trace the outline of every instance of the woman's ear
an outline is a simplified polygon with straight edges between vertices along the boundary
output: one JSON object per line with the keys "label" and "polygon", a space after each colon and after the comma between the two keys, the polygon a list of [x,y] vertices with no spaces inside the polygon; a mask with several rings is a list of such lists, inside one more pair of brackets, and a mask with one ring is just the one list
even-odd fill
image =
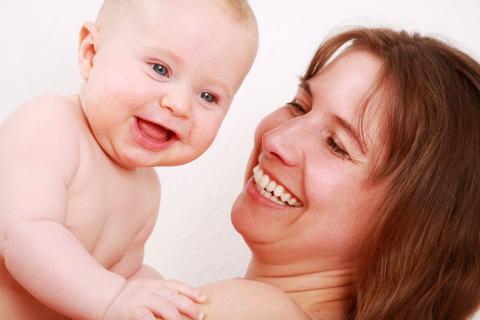
{"label": "woman's ear", "polygon": [[89,74],[93,66],[96,53],[98,38],[98,29],[92,22],[88,22],[83,24],[80,32],[79,43],[78,57],[78,61],[80,72],[84,80],[88,80]]}

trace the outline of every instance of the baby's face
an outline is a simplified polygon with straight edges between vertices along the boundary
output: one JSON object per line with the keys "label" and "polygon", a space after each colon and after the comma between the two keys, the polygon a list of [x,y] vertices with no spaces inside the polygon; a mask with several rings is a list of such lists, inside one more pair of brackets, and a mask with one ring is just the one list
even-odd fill
{"label": "baby's face", "polygon": [[96,140],[114,161],[127,168],[176,165],[186,163],[200,156],[213,141],[235,94],[249,69],[255,56],[257,41],[255,32],[243,23],[236,20],[222,8],[208,1],[189,0],[173,1],[150,0],[142,2],[121,16],[121,20],[111,28],[100,29],[91,69],[88,74],[81,95],[82,106]]}

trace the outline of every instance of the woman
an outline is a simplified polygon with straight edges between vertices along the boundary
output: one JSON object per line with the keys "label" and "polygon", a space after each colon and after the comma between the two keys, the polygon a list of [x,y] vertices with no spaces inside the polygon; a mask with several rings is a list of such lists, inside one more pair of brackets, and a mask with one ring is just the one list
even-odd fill
{"label": "woman", "polygon": [[208,285],[204,289],[211,302],[204,309],[209,319],[464,319],[474,312],[480,301],[480,65],[465,54],[436,40],[383,29],[355,29],[338,35],[325,42],[316,53],[293,100],[264,119],[257,128],[255,146],[248,165],[245,187],[233,206],[232,221],[251,249],[253,256],[245,279],[236,279]]}

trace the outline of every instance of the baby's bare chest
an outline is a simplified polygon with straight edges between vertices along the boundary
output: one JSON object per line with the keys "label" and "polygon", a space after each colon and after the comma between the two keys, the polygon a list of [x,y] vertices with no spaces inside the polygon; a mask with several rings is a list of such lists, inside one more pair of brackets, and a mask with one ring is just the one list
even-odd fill
{"label": "baby's bare chest", "polygon": [[157,213],[160,194],[158,183],[151,183],[157,179],[152,179],[153,172],[149,169],[134,171],[121,170],[108,160],[89,155],[82,158],[82,162],[68,190],[68,202],[66,226],[92,255],[100,263],[108,269],[120,261],[129,248],[136,243],[146,242],[146,237],[141,237],[142,232],[152,216]]}

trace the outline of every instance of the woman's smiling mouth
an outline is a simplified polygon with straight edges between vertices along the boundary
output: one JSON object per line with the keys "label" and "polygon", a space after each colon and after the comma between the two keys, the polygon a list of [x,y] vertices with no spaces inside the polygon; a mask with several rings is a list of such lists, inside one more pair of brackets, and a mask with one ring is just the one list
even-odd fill
{"label": "woman's smiling mouth", "polygon": [[273,180],[272,178],[263,172],[263,171],[258,164],[253,170],[253,181],[257,189],[262,196],[267,199],[279,205],[285,206],[296,207],[302,207],[303,205],[295,196],[288,192],[287,192],[285,187],[278,182]]}

